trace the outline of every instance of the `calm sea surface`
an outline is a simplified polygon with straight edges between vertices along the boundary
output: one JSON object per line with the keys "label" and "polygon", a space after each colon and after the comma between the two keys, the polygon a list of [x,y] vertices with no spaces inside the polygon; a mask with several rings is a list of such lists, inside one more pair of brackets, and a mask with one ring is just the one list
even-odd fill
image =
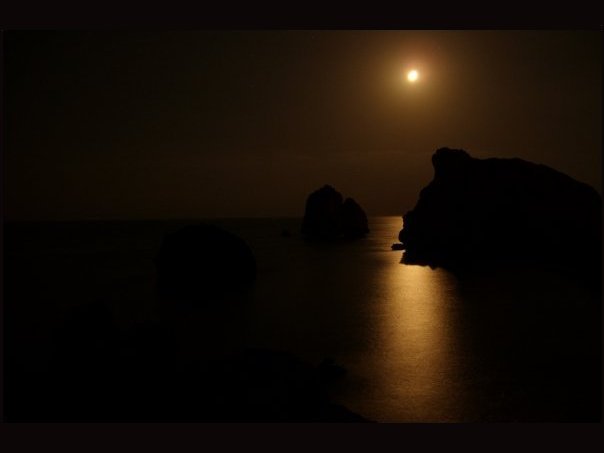
{"label": "calm sea surface", "polygon": [[[369,237],[349,244],[315,245],[304,242],[299,234],[301,219],[239,219],[211,220],[246,240],[258,260],[258,279],[248,302],[223,312],[170,315],[171,322],[178,323],[189,354],[223,345],[239,344],[289,351],[313,365],[329,356],[348,370],[345,379],[331,390],[333,399],[367,418],[383,422],[527,420],[581,421],[599,419],[601,394],[600,294],[571,279],[551,275],[544,271],[523,271],[513,275],[488,274],[479,280],[461,281],[446,270],[400,264],[402,253],[390,250],[402,225],[400,217],[371,217]],[[125,329],[134,323],[158,322],[166,312],[154,292],[155,272],[153,258],[164,234],[192,221],[146,221],[10,225],[5,228],[5,306],[7,310],[7,348],[18,350],[31,371],[44,366],[53,352],[48,342],[53,327],[71,306],[100,301],[110,306],[118,323]],[[292,232],[291,237],[281,237],[283,228]]]}

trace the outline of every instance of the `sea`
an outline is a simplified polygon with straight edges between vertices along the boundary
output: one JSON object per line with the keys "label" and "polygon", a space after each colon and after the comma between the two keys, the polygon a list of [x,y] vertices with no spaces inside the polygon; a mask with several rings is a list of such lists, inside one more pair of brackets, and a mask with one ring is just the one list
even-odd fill
{"label": "sea", "polygon": [[[124,331],[135,325],[169,322],[178,323],[187,355],[201,354],[213,348],[250,347],[286,351],[314,366],[329,358],[346,370],[345,377],[330,389],[330,398],[359,415],[378,422],[394,422],[601,421],[601,288],[586,285],[578,276],[566,276],[542,269],[484,269],[478,275],[459,277],[444,269],[402,264],[402,252],[391,249],[403,224],[400,216],[370,217],[368,237],[356,241],[327,244],[307,242],[300,234],[301,218],[199,219],[177,220],[17,223],[4,224],[3,263],[5,353],[16,359],[23,373],[36,373],[48,366],[53,354],[53,334],[72,308],[97,302],[109,307],[117,325]],[[194,223],[213,223],[245,239],[257,259],[257,280],[244,301],[220,312],[203,310],[177,315],[157,297],[154,259],[165,234]]]}

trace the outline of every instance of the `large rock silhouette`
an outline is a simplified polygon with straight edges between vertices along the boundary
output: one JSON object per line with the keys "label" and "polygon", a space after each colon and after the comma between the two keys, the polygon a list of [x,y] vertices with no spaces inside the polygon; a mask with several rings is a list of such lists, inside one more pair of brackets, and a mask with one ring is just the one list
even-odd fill
{"label": "large rock silhouette", "polygon": [[398,236],[405,249],[404,262],[429,265],[461,270],[478,266],[486,262],[501,262],[514,263],[523,262],[547,264],[600,277],[602,244],[601,217],[601,197],[593,188],[551,168],[518,159],[475,159],[463,150],[441,148],[433,154],[434,180],[420,192],[419,200],[414,209],[403,216],[404,227]]}
{"label": "large rock silhouette", "polygon": [[253,253],[245,242],[235,235],[212,225],[201,224],[188,226],[165,236],[156,259],[158,275],[158,289],[161,297],[165,299],[199,301],[220,299],[248,288],[256,277],[256,263]]}
{"label": "large rock silhouette", "polygon": [[302,227],[302,233],[308,238],[313,239],[330,240],[342,238],[349,239],[361,237],[369,232],[367,216],[361,207],[351,198],[343,199],[342,195],[329,185],[325,186],[310,194],[306,201],[305,214]]}

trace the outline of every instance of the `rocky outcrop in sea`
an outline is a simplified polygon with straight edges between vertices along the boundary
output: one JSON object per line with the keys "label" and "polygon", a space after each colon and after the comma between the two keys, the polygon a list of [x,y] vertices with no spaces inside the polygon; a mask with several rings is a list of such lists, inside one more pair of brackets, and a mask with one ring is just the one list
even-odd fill
{"label": "rocky outcrop in sea", "polygon": [[359,204],[351,198],[345,199],[336,189],[328,184],[309,195],[306,202],[305,213],[302,228],[302,234],[309,239],[328,240],[361,238],[369,232],[367,216]]}

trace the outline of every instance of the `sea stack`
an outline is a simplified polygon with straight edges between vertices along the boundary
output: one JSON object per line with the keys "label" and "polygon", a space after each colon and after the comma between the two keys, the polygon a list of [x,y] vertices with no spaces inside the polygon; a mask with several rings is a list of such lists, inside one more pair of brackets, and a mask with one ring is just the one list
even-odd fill
{"label": "sea stack", "polygon": [[362,207],[351,198],[343,199],[343,196],[330,185],[326,185],[309,195],[306,202],[305,213],[302,228],[302,233],[306,238],[323,240],[350,239],[364,237],[369,231],[367,217]]}
{"label": "sea stack", "polygon": [[549,167],[517,159],[475,159],[463,150],[440,148],[432,157],[435,178],[421,192],[415,208],[403,216],[403,228],[398,236],[405,250],[404,262],[453,269],[464,269],[495,262],[514,263],[541,263],[600,277],[602,245],[601,212],[602,208],[601,197],[593,188]]}

